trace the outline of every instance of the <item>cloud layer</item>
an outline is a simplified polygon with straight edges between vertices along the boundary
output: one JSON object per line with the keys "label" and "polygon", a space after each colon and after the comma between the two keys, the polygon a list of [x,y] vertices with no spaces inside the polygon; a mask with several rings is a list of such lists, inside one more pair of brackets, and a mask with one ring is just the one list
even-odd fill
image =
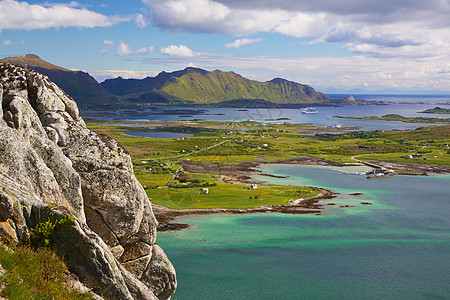
{"label": "cloud layer", "polygon": [[100,54],[104,54],[109,53],[115,46],[116,48],[116,55],[119,56],[129,56],[142,55],[149,54],[153,52],[154,48],[153,46],[148,47],[136,48],[124,42],[125,41],[120,41],[116,46],[114,42],[109,40],[104,40],[103,44],[101,48],[98,52]]}
{"label": "cloud layer", "polygon": [[[357,56],[345,57],[316,57],[302,58],[290,57],[286,58],[265,56],[249,57],[237,57],[229,55],[216,55],[212,56],[201,56],[189,58],[189,63],[198,67],[209,70],[218,69],[234,71],[249,78],[261,81],[271,80],[275,76],[311,85],[319,90],[323,90],[329,87],[333,87],[341,89],[352,89],[357,88],[375,92],[386,89],[391,90],[435,90],[448,91],[450,86],[450,62],[443,63],[439,58],[433,58],[421,60],[397,59],[390,59],[374,57]],[[164,59],[152,58],[146,58],[141,62],[153,65],[160,65],[171,66],[172,69],[187,65],[186,59],[181,57]]]}
{"label": "cloud layer", "polygon": [[226,43],[224,46],[227,48],[239,48],[245,45],[261,42],[263,40],[262,38],[252,39],[246,38],[242,38],[244,39],[238,39],[231,43]]}
{"label": "cloud layer", "polygon": [[446,0],[431,0],[427,1],[417,0],[388,1],[370,0],[345,0],[339,1],[331,0],[311,1],[301,0],[297,1],[287,0],[274,1],[270,0],[143,0],[152,13],[148,17],[153,24],[161,28],[178,31],[217,33],[238,36],[250,35],[260,32],[274,32],[297,38],[314,38],[316,42],[342,43],[355,54],[379,57],[433,57],[447,54],[450,44],[450,2]]}
{"label": "cloud layer", "polygon": [[128,21],[128,18],[116,17],[110,17],[91,11],[87,9],[78,7],[78,3],[74,2],[66,4],[48,4],[44,5],[30,4],[26,2],[21,2],[13,0],[2,0],[0,3],[0,30],[6,29],[17,30],[30,30],[54,28],[67,27],[79,27],[83,28],[104,27],[108,27],[123,21]]}
{"label": "cloud layer", "polygon": [[119,77],[126,78],[141,79],[149,76],[153,77],[157,75],[159,73],[155,71],[146,71],[124,70],[100,70],[102,71],[94,70],[89,70],[91,71],[86,71],[91,75],[99,82],[101,82],[107,79],[110,79]]}

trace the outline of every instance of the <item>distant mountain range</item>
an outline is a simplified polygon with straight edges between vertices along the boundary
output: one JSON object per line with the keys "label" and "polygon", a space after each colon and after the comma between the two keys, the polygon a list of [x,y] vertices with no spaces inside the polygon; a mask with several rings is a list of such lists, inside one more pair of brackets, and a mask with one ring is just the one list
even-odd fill
{"label": "distant mountain range", "polygon": [[278,78],[265,82],[259,82],[245,78],[233,72],[224,72],[217,70],[211,72],[197,68],[188,68],[170,73],[162,72],[156,76],[142,79],[124,79],[120,77],[106,80],[100,84],[91,76],[87,73],[79,71],[72,71],[49,63],[32,54],[23,56],[1,59],[0,62],[6,62],[25,67],[35,70],[47,76],[77,101],[79,106],[85,108],[105,108],[124,107],[133,108],[160,105],[172,105],[181,106],[185,105],[214,106],[253,107],[273,105],[290,106],[321,105],[319,106],[365,104],[364,100],[356,100],[352,98],[340,99],[331,98],[324,94],[316,91],[310,86]]}
{"label": "distant mountain range", "polygon": [[170,73],[162,72],[155,77],[149,77],[140,80],[119,78],[106,80],[100,84],[106,90],[124,100],[139,103],[169,104],[180,103],[186,103],[208,105],[218,105],[223,106],[250,103],[250,100],[260,100],[280,104],[333,104],[336,100],[315,91],[312,87],[278,78],[265,82],[260,82],[247,79],[238,74],[231,72],[224,72],[217,70],[210,72],[196,68],[186,68],[186,69]]}

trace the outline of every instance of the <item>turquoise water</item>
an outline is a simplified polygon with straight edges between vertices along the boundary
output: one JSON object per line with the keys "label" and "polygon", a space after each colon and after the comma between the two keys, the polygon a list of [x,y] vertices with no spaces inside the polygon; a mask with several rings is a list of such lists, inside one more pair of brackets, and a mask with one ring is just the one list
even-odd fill
{"label": "turquoise water", "polygon": [[[193,225],[188,230],[159,233],[157,242],[163,247],[177,270],[179,286],[173,299],[403,299],[450,299],[450,175],[443,175],[426,177],[396,176],[390,178],[367,180],[365,176],[345,175],[330,167],[279,165],[263,166],[263,172],[290,177],[285,179],[258,177],[279,184],[312,185],[332,189],[343,194],[337,198],[324,201],[338,204],[325,207],[326,215],[294,215],[272,214],[220,215],[182,217],[178,221]],[[347,195],[354,192],[365,193],[361,196]],[[354,205],[349,208],[339,208],[341,204]],[[366,206],[360,203],[364,201],[373,203]]]}

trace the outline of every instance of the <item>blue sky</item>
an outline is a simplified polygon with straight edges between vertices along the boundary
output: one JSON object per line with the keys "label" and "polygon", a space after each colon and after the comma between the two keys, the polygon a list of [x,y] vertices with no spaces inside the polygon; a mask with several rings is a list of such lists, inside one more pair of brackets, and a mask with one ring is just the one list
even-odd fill
{"label": "blue sky", "polygon": [[321,91],[405,92],[410,91],[438,92],[450,90],[450,0],[314,0],[181,0],[35,1],[0,0],[0,57],[15,56],[33,53],[50,62],[70,69],[87,71],[100,81],[117,76],[139,78],[156,75],[160,71],[174,71],[190,66],[213,70],[233,71],[249,78],[261,81],[279,77],[311,85]]}

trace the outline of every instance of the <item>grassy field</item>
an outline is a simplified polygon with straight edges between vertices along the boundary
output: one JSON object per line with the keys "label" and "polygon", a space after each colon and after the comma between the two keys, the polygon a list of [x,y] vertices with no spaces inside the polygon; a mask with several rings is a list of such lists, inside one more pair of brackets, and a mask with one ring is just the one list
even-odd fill
{"label": "grassy field", "polygon": [[[308,188],[276,186],[262,187],[249,191],[248,187],[221,183],[210,175],[202,174],[188,174],[189,180],[180,183],[175,175],[180,168],[177,164],[187,161],[209,164],[233,164],[244,161],[260,161],[273,162],[297,157],[301,155],[313,156],[337,162],[355,162],[355,160],[405,162],[412,163],[450,165],[450,126],[433,126],[407,131],[351,131],[338,134],[315,134],[325,129],[309,125],[281,124],[263,124],[251,122],[234,123],[204,122],[176,122],[156,125],[154,131],[161,131],[191,133],[194,137],[182,139],[158,139],[128,136],[121,132],[128,131],[145,131],[142,127],[105,126],[101,124],[89,124],[90,128],[100,133],[106,134],[119,141],[131,154],[135,169],[135,174],[140,182],[147,187],[147,193],[154,203],[177,209],[200,208],[247,208],[273,204],[287,204],[290,199],[303,198],[316,195],[319,191]],[[202,186],[209,186],[209,195],[199,194]],[[407,159],[412,153],[423,154],[421,158]],[[169,183],[178,188],[167,188]]]}
{"label": "grassy field", "polygon": [[[341,117],[339,118],[354,119],[379,120],[394,121],[399,121],[411,123],[426,123],[445,124],[449,124],[450,122],[450,118],[444,118],[422,117],[406,117],[396,114],[389,114],[380,117],[376,116],[364,117]],[[444,114],[448,113],[449,110],[444,110],[446,109],[442,110],[429,110],[422,112],[425,113],[440,113]]]}
{"label": "grassy field", "polygon": [[217,186],[208,187],[209,194],[201,194],[201,188],[163,188],[147,190],[147,194],[153,203],[159,204],[174,209],[196,209],[219,208],[231,208],[242,209],[253,208],[265,205],[282,205],[289,204],[290,200],[315,196],[320,192],[318,189],[305,187],[281,186],[260,186],[256,189],[250,190],[248,186],[233,184],[218,183]]}
{"label": "grassy field", "polygon": [[[349,132],[341,134],[310,135],[319,129],[311,126],[287,124],[273,125],[265,125],[250,123],[233,123],[227,127],[220,123],[208,122],[198,122],[195,127],[178,126],[179,128],[172,126],[162,129],[177,132],[182,132],[194,134],[194,138],[180,139],[156,139],[127,136],[123,134],[124,128],[117,127],[93,126],[94,130],[108,135],[119,141],[132,155],[134,161],[145,159],[153,159],[177,162],[187,159],[197,162],[231,164],[241,161],[257,160],[274,161],[288,159],[300,155],[309,155],[340,162],[351,162],[351,156],[362,155],[368,159],[394,161],[403,161],[403,156],[418,152],[432,152],[422,163],[450,164],[450,159],[448,155],[450,140],[450,126],[435,126],[409,131],[391,131]],[[142,128],[127,128],[126,131],[142,131]],[[248,130],[237,130],[238,126]],[[219,146],[208,149],[210,147],[219,144]]]}

